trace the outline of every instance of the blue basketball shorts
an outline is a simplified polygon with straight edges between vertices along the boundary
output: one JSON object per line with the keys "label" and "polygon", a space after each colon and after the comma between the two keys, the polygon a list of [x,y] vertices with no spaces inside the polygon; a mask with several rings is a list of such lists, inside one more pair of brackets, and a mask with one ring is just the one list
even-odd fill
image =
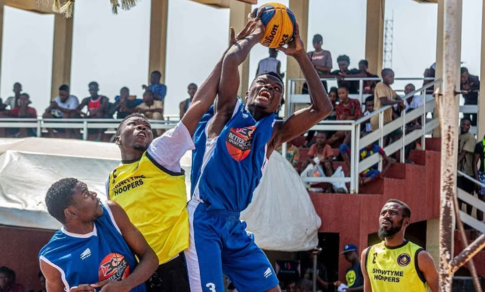
{"label": "blue basketball shorts", "polygon": [[223,279],[223,274],[230,279],[239,292],[261,292],[266,291],[278,285],[278,280],[272,267],[263,251],[255,244],[253,236],[246,232],[246,223],[239,220],[239,213],[226,211],[207,211],[207,205],[196,200],[191,200],[187,206],[189,214],[190,230],[190,246],[185,252],[191,292],[221,292],[225,291]]}

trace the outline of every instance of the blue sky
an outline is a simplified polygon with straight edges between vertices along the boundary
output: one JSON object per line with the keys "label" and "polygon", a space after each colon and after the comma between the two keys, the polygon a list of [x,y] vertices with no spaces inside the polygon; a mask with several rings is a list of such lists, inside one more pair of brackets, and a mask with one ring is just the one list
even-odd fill
{"label": "blue sky", "polygon": [[[117,15],[112,15],[109,0],[78,0],[76,4],[74,30],[71,91],[80,98],[88,96],[87,84],[95,79],[100,85],[100,93],[113,99],[121,87],[128,86],[133,94],[142,95],[141,85],[146,83],[148,67],[148,53],[150,10],[150,0],[141,0],[137,6],[129,11],[122,11]],[[166,113],[178,114],[178,103],[187,97],[186,86],[192,82],[200,84],[210,72],[226,47],[229,27],[229,11],[225,9],[216,9],[187,0],[169,0],[167,86]],[[24,91],[29,93],[38,112],[43,112],[50,98],[50,78],[51,74],[54,19],[53,15],[40,15],[5,7],[0,96],[5,100],[11,93],[13,83],[17,81],[23,83]],[[436,47],[437,5],[429,4],[419,4],[410,0],[386,0],[386,19],[394,15],[394,46],[393,67],[397,77],[421,77],[425,68],[434,62]],[[309,41],[314,33],[323,34],[324,48],[331,51],[335,68],[337,55],[349,54],[352,66],[356,66],[359,60],[365,57],[365,40],[366,0],[310,0]],[[480,62],[482,0],[465,0],[463,6],[462,60],[472,74],[479,74]],[[253,50],[250,57],[250,72],[253,77],[259,60],[267,56],[267,49],[258,45]],[[286,59],[280,54],[283,70],[286,71]],[[259,0],[259,5],[270,1]],[[288,5],[288,0],[280,0],[284,4]],[[397,82],[396,88],[404,86]]]}

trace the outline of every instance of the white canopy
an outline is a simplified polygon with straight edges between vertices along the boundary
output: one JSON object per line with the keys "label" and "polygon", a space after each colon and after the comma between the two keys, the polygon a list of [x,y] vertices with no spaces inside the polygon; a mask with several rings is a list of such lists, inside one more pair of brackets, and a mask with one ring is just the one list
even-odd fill
{"label": "white canopy", "polygon": [[[0,139],[0,225],[56,230],[60,227],[59,223],[47,213],[44,200],[47,190],[52,183],[66,177],[74,177],[84,182],[102,198],[105,198],[105,182],[110,172],[119,164],[120,158],[119,149],[115,144],[74,140],[34,138],[26,139]],[[248,230],[253,232],[259,246],[268,250],[293,251],[311,249],[318,244],[317,233],[321,223],[319,218],[300,178],[287,161],[277,153],[273,153],[261,183],[255,192],[253,201],[241,217],[248,222]],[[180,160],[186,174],[190,174],[191,164],[191,153],[189,152]],[[190,190],[190,175],[186,175],[187,190]]]}

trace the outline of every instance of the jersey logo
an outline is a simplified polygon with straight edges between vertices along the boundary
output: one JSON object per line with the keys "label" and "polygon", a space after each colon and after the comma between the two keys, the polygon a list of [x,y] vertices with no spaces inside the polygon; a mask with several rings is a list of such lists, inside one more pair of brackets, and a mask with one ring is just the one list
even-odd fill
{"label": "jersey logo", "polygon": [[346,278],[348,287],[352,287],[354,285],[356,278],[356,274],[354,270],[349,270],[346,275]]}
{"label": "jersey logo", "polygon": [[91,251],[88,247],[80,256],[81,260],[83,260],[91,256]]}
{"label": "jersey logo", "polygon": [[376,259],[378,254],[376,253],[374,253],[373,256],[373,264],[376,264]]}
{"label": "jersey logo", "polygon": [[264,273],[264,277],[267,278],[271,276],[273,274],[271,268],[268,268]]}
{"label": "jersey logo", "polygon": [[411,259],[410,255],[405,253],[402,254],[397,257],[397,261],[398,265],[403,267],[408,265],[410,263]]}
{"label": "jersey logo", "polygon": [[226,139],[226,146],[229,153],[233,159],[237,161],[241,161],[246,158],[249,154],[252,146],[253,134],[257,126],[250,126],[243,128],[231,128],[229,133]]}
{"label": "jersey logo", "polygon": [[114,253],[109,253],[101,262],[99,268],[98,276],[100,281],[108,280],[112,281],[116,281],[124,279],[129,276],[129,265],[127,261],[122,254]]}

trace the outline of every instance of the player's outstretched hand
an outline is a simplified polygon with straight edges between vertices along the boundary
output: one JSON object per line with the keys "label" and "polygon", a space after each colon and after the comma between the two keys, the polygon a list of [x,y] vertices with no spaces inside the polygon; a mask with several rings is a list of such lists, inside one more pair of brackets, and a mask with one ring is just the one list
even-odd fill
{"label": "player's outstretched hand", "polygon": [[95,284],[92,284],[91,287],[97,288],[101,288],[100,292],[129,292],[129,289],[127,289],[126,285],[123,285],[122,281],[116,281],[104,280],[106,281],[99,282]]}
{"label": "player's outstretched hand", "polygon": [[231,46],[236,43],[236,42],[245,38],[249,35],[250,35],[253,30],[255,29],[256,25],[256,23],[250,20],[249,20],[243,30],[237,34],[237,36],[236,37],[234,28],[231,27],[230,32],[230,42],[229,46]]}
{"label": "player's outstretched hand", "polygon": [[86,284],[82,284],[71,288],[69,292],[96,292],[95,288],[90,286],[91,285]]}
{"label": "player's outstretched hand", "polygon": [[248,20],[256,24],[255,25],[255,26],[253,30],[252,29],[252,34],[259,35],[261,35],[261,38],[264,34],[265,28],[265,26],[261,19],[261,15],[263,14],[266,9],[264,7],[258,10],[257,12],[258,8],[255,8],[248,16]]}
{"label": "player's outstretched hand", "polygon": [[293,38],[286,48],[284,47],[280,47],[276,49],[284,53],[289,56],[296,57],[299,55],[306,55],[306,54],[303,42],[301,39],[299,32],[299,25],[296,21],[295,23],[295,27],[294,36]]}

